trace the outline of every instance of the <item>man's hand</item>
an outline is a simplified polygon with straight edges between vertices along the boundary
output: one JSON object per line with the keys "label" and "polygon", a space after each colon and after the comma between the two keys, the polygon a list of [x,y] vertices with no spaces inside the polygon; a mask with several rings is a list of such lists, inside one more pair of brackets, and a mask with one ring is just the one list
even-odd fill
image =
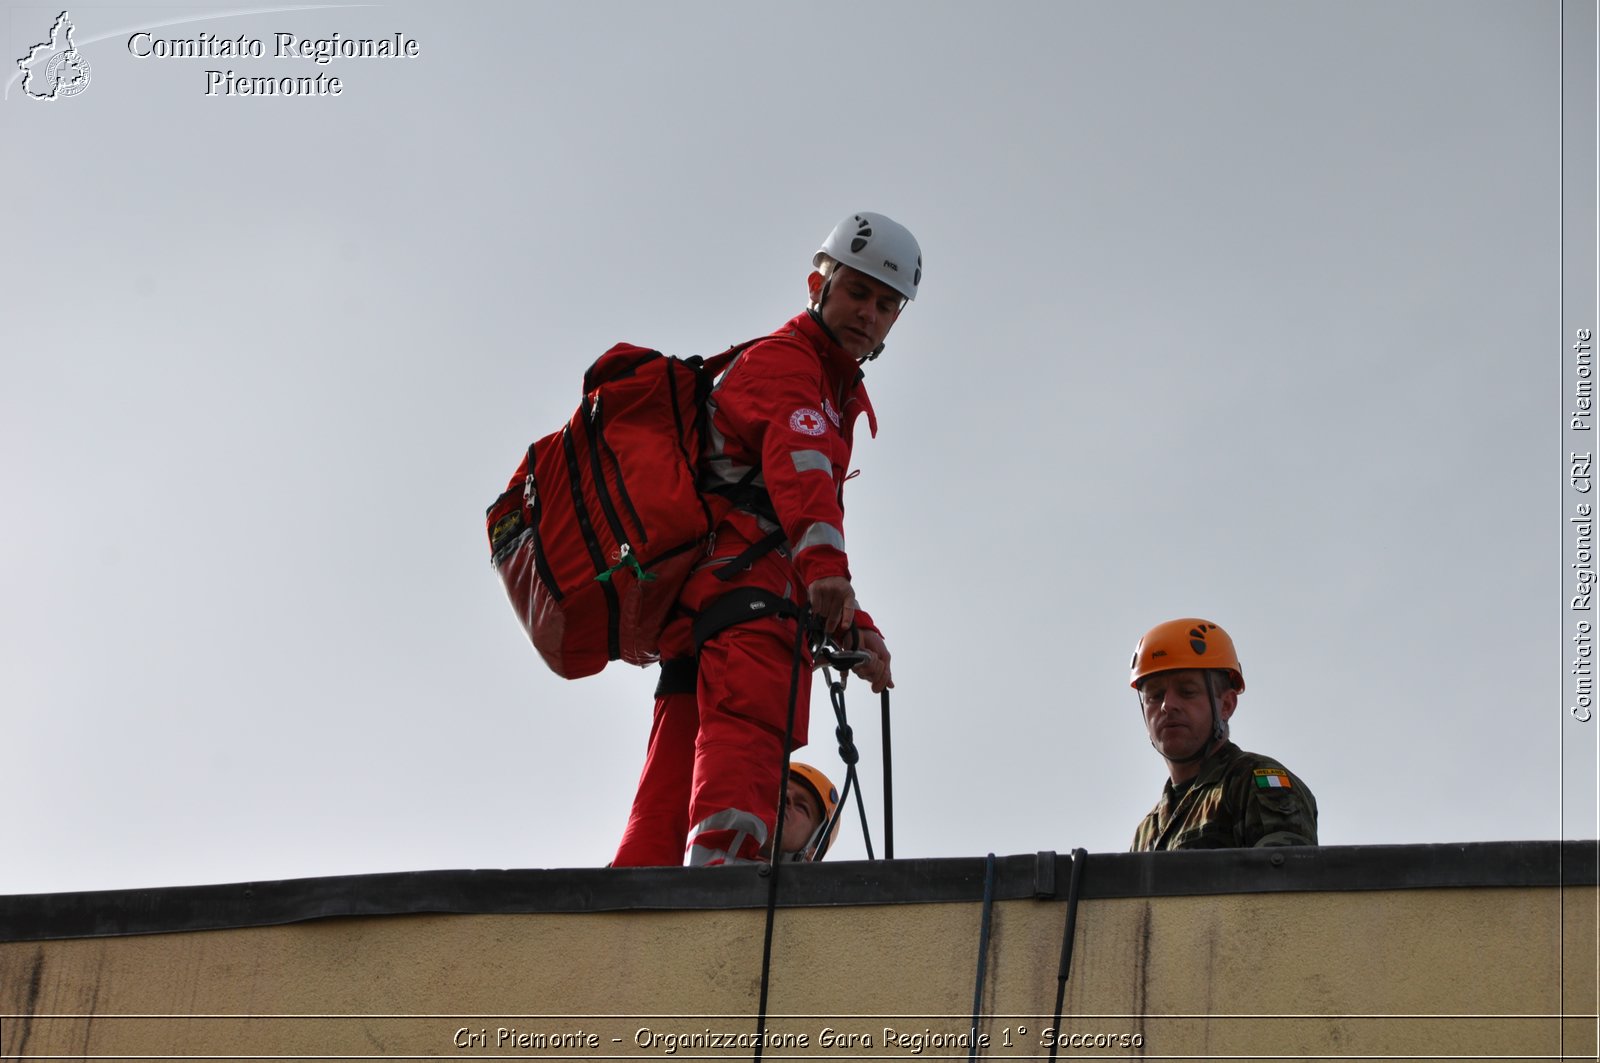
{"label": "man's hand", "polygon": [[822,622],[824,633],[830,636],[848,629],[853,622],[857,606],[856,599],[850,581],[843,577],[825,577],[812,582],[807,589],[809,603],[813,614]]}
{"label": "man's hand", "polygon": [[881,635],[875,630],[863,628],[858,631],[860,648],[870,653],[872,657],[855,666],[852,671],[859,677],[869,682],[873,693],[880,693],[886,688],[894,687],[890,666],[890,654]]}

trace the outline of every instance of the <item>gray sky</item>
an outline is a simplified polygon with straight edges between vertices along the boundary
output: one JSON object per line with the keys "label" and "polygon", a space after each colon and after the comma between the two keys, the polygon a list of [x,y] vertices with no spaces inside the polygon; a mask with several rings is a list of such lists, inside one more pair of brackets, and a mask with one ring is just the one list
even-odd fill
{"label": "gray sky", "polygon": [[[105,5],[70,9],[92,82],[71,99],[28,100],[13,76],[0,109],[1,187],[13,252],[1,266],[0,724],[5,735],[3,892],[42,892],[436,868],[599,866],[615,851],[645,750],[654,673],[616,665],[591,680],[559,681],[528,647],[488,563],[482,516],[528,444],[570,415],[588,362],[617,340],[702,355],[770,330],[801,308],[811,252],[847,212],[879,210],[910,226],[924,246],[925,284],[868,374],[882,432],[858,441],[846,521],[857,588],[893,649],[897,856],[1124,849],[1165,775],[1144,737],[1125,669],[1137,638],[1156,621],[1201,614],[1234,634],[1248,680],[1233,735],[1302,775],[1317,795],[1325,844],[1596,837],[1595,729],[1566,715],[1565,345],[1560,303],[1560,9],[1554,2],[1401,3],[625,4],[395,4],[227,16],[228,6]],[[275,34],[416,38],[416,59],[273,59]],[[206,97],[208,68],[249,76],[339,76],[337,98]],[[127,38],[260,37],[265,58],[135,58]],[[862,686],[849,699],[880,848],[877,703]],[[60,7],[6,6],[6,68],[47,34]],[[825,693],[817,691],[809,760],[841,780]],[[852,819],[836,854],[865,855]]]}

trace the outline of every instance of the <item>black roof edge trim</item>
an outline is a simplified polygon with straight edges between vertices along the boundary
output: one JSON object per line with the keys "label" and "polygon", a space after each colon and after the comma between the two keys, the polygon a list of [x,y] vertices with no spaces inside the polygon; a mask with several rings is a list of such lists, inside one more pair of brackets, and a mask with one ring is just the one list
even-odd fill
{"label": "black roof edge trim", "polygon": [[[477,914],[562,913],[758,908],[766,904],[767,868],[745,866],[719,868],[443,870],[144,889],[0,896],[0,942],[168,933],[278,925],[325,918],[435,913]],[[1600,842],[1519,841],[1416,845],[1299,847],[1088,855],[1082,883],[1082,899],[1283,892],[1325,892],[1441,888],[1590,886],[1600,884]],[[939,858],[785,866],[780,872],[779,905],[788,907],[977,902],[983,897],[986,858]],[[1055,884],[1070,878],[1071,854],[1043,852],[998,858],[994,894],[996,900],[1047,899]]]}

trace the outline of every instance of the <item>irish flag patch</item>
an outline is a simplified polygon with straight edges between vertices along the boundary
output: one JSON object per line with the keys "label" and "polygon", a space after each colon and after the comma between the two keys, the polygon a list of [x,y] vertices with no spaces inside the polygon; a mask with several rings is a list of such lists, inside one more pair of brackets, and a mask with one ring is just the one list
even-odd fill
{"label": "irish flag patch", "polygon": [[1254,774],[1254,780],[1257,787],[1262,789],[1273,788],[1292,788],[1289,776],[1282,769],[1255,769]]}

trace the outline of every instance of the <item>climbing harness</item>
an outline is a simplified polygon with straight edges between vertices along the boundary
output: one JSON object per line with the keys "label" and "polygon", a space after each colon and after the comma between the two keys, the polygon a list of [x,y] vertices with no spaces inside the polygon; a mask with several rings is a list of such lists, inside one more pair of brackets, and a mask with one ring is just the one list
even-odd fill
{"label": "climbing harness", "polygon": [[[821,835],[827,839],[853,792],[869,860],[876,860],[857,767],[860,757],[847,716],[844,695],[851,668],[868,658],[865,651],[843,649],[824,639],[813,623],[809,608],[760,587],[737,587],[715,599],[693,619],[692,630],[697,655],[702,645],[729,626],[764,617],[790,618],[799,622],[794,661],[797,669],[809,637],[812,659],[821,663],[835,717],[839,754],[847,769],[839,800]],[[882,693],[882,718],[884,754],[885,858],[892,858],[892,801],[890,770],[888,690]],[[781,838],[781,820],[788,777],[789,749],[793,739],[794,700],[798,692],[793,690],[784,740],[785,760],[779,799],[780,820],[775,837]]]}

